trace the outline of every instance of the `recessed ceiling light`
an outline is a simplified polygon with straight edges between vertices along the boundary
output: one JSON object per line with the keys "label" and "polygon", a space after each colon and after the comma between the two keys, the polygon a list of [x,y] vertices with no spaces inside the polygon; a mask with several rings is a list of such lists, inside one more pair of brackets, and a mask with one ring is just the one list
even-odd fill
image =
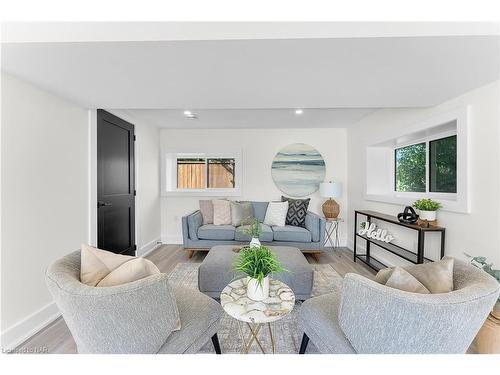
{"label": "recessed ceiling light", "polygon": [[296,115],[299,115],[303,114],[303,110],[301,109],[296,109],[295,112]]}
{"label": "recessed ceiling light", "polygon": [[184,115],[189,116],[193,115],[192,114],[192,112],[188,110],[185,110],[184,113]]}

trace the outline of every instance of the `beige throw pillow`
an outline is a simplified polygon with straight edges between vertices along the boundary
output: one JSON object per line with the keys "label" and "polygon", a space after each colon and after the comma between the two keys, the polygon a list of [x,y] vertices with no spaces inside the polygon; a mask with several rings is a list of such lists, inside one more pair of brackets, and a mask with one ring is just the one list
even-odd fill
{"label": "beige throw pillow", "polygon": [[[454,259],[450,257],[443,257],[440,261],[432,262],[404,267],[404,270],[416,279],[431,293],[445,293],[453,291],[453,275]],[[395,269],[394,267],[380,270],[375,277],[375,281],[381,284],[387,285],[387,283]]]}
{"label": "beige throw pillow", "polygon": [[203,221],[203,225],[209,224],[213,224],[213,215],[214,217],[213,205],[212,200],[200,200],[199,203],[200,209],[200,213],[201,211]]}
{"label": "beige throw pillow", "polygon": [[127,283],[160,273],[157,267],[150,261],[144,258],[115,254],[111,252],[99,249],[83,244],[81,247],[81,265],[80,278],[81,282],[90,286],[105,287],[119,285]]}
{"label": "beige throw pillow", "polygon": [[401,290],[414,293],[429,294],[429,290],[419,281],[413,276],[401,267],[395,267],[392,271],[391,275],[385,284],[386,286]]}
{"label": "beige throw pillow", "polygon": [[212,200],[213,208],[213,225],[231,225],[231,214],[230,201],[226,200]]}

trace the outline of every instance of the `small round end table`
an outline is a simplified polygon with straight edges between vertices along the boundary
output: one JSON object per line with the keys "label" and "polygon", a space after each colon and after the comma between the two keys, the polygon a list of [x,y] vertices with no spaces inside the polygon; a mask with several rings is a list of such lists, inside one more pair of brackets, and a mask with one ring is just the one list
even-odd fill
{"label": "small round end table", "polygon": [[[272,323],[284,317],[293,310],[295,303],[295,296],[292,290],[285,284],[278,280],[270,279],[269,297],[262,301],[254,301],[247,297],[247,288],[248,278],[246,277],[234,281],[227,285],[223,290],[220,297],[221,304],[226,313],[238,321],[238,328],[242,343],[241,353],[247,353],[255,340],[262,353],[266,354],[264,348],[258,337],[261,328],[267,325],[272,345],[272,353],[274,354],[276,350],[275,336],[273,332],[273,327]],[[249,336],[245,334],[244,329],[245,324],[251,332]]]}

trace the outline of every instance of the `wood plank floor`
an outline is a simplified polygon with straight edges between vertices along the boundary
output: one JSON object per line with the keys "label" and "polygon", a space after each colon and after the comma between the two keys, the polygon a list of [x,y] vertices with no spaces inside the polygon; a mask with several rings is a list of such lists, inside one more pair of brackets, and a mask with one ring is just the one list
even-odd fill
{"label": "wood plank floor", "polygon": [[[63,319],[59,318],[53,322],[19,346],[16,350],[17,353],[30,352],[34,350],[39,353],[52,353],[63,354],[76,353],[76,345]],[[354,263],[352,259],[352,252],[346,248],[339,248],[334,251],[331,249],[327,249],[318,260],[308,254],[306,257],[311,264],[330,264],[339,274],[343,276],[347,273],[357,273],[373,279],[374,272],[369,268],[360,262]],[[180,245],[163,245],[145,257],[155,263],[162,272],[169,273],[174,269],[177,264],[186,262],[201,263],[207,253],[198,252],[190,259]]]}

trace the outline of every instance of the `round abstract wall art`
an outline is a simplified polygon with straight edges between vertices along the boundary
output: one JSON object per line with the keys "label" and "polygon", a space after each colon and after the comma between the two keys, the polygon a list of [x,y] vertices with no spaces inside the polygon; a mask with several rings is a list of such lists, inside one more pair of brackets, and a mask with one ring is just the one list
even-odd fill
{"label": "round abstract wall art", "polygon": [[274,158],[272,164],[272,178],[277,187],[284,193],[293,197],[301,197],[309,195],[318,190],[320,184],[324,179],[326,169],[324,160],[322,156],[316,149],[309,145],[301,143],[295,143],[287,146],[280,150]]}

